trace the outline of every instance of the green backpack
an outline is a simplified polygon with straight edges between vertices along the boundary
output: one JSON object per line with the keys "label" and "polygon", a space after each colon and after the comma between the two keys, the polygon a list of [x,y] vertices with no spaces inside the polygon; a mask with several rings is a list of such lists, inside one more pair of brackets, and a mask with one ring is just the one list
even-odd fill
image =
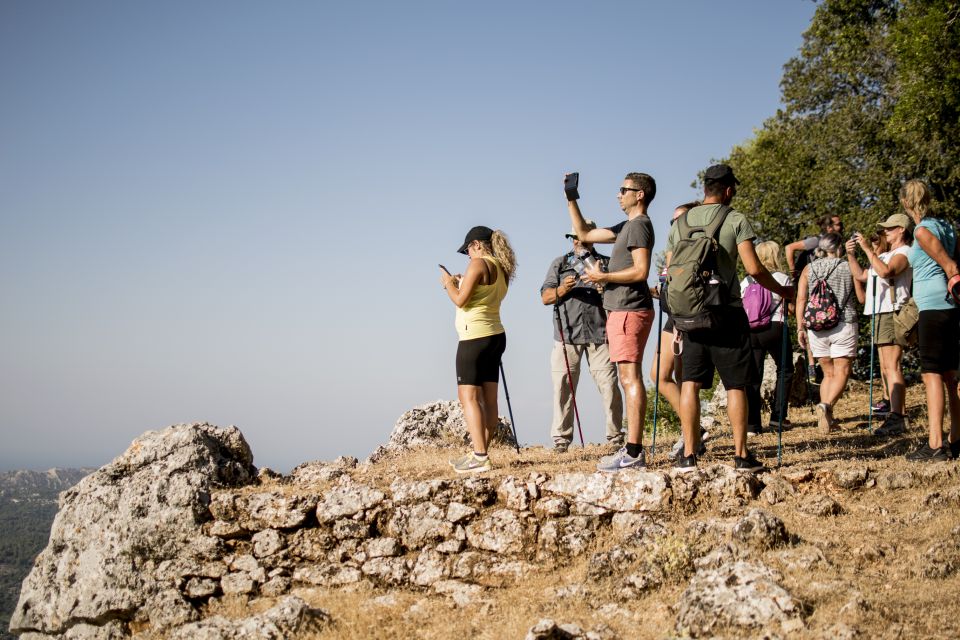
{"label": "green backpack", "polygon": [[729,303],[729,294],[726,283],[720,281],[717,275],[718,234],[728,214],[732,209],[728,206],[722,205],[708,225],[692,227],[687,222],[688,211],[675,221],[678,227],[679,239],[674,245],[667,273],[667,307],[677,329],[684,332],[691,332],[714,329],[720,322],[715,308]]}

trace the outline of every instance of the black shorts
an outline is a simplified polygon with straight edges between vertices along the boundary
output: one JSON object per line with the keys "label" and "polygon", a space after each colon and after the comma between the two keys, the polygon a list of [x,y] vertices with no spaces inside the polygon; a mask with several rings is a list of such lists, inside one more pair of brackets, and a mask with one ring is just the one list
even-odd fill
{"label": "black shorts", "polygon": [[497,382],[499,378],[499,370],[501,359],[506,347],[506,333],[501,333],[493,335],[459,342],[456,358],[457,385],[467,385],[478,386],[488,382]]}
{"label": "black shorts", "polygon": [[957,370],[960,357],[960,309],[954,308],[946,310],[928,310],[919,312],[918,336],[921,367],[921,372],[928,373],[941,373]]}
{"label": "black shorts", "polygon": [[712,387],[714,372],[716,368],[726,389],[741,389],[760,381],[752,352],[748,319],[742,307],[722,307],[719,313],[720,326],[714,330],[687,333],[683,333],[682,368],[682,380],[697,382],[704,388]]}

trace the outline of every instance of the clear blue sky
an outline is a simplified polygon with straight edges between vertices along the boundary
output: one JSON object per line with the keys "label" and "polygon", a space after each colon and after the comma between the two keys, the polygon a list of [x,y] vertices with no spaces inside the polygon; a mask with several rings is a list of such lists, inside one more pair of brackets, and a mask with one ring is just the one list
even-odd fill
{"label": "clear blue sky", "polygon": [[[536,444],[549,441],[551,309],[540,304],[539,288],[551,259],[567,250],[563,172],[580,170],[583,211],[604,226],[623,219],[614,194],[626,171],[645,171],[656,177],[659,191],[650,211],[662,250],[672,207],[697,195],[690,186],[697,172],[744,140],[778,107],[781,66],[796,52],[816,5],[804,0],[633,2],[134,2],[6,0],[0,11],[0,469],[104,464],[146,430],[197,420],[241,427],[260,465],[286,470],[305,460],[367,454],[386,440],[397,417],[416,404],[455,397],[453,307],[439,287],[437,262],[461,272],[466,260],[455,252],[468,228],[479,223],[506,231],[519,257],[519,272],[502,309],[509,340],[504,361],[521,442]],[[603,422],[592,380],[584,377],[580,404],[587,439],[602,440]]]}

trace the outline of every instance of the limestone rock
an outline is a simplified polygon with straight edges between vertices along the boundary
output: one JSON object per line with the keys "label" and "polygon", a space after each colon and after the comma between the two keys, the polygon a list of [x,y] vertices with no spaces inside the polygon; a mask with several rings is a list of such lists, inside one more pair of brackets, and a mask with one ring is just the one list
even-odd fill
{"label": "limestone rock", "polygon": [[509,509],[498,509],[481,519],[472,523],[466,527],[467,538],[471,546],[475,548],[505,554],[519,554],[536,539],[536,521],[532,518],[526,518]]}
{"label": "limestone rock", "polygon": [[844,468],[834,471],[834,482],[838,487],[852,490],[864,485],[868,477],[868,470],[864,467],[857,467],[853,468]]}
{"label": "limestone rock", "polygon": [[777,504],[786,500],[795,494],[794,486],[789,482],[780,476],[776,474],[769,473],[764,475],[762,479],[764,487],[760,494],[759,498],[771,505]]}
{"label": "limestone rock", "polygon": [[743,629],[772,628],[786,632],[798,630],[804,626],[800,614],[800,604],[778,582],[779,576],[767,567],[754,563],[739,561],[715,569],[699,571],[691,580],[679,601],[676,631],[695,637],[715,637],[725,626]]}
{"label": "limestone rock", "polygon": [[500,484],[497,490],[498,499],[504,503],[510,509],[517,511],[527,511],[530,507],[530,494],[527,487],[527,482],[514,476],[507,476]]}
{"label": "limestone rock", "polygon": [[254,555],[258,558],[261,558],[275,554],[284,547],[284,542],[282,534],[276,530],[272,529],[268,529],[255,534],[252,538]]}
{"label": "limestone rock", "polygon": [[362,577],[360,570],[355,567],[343,565],[338,563],[325,563],[299,567],[294,571],[293,578],[294,582],[330,587],[352,584],[360,581]]}
{"label": "limestone rock", "polygon": [[395,557],[402,554],[402,548],[398,540],[388,537],[379,537],[368,540],[365,545],[365,551],[367,556],[371,558],[386,557]]}
{"label": "limestone rock", "polygon": [[283,640],[312,631],[317,631],[330,622],[330,615],[324,610],[311,608],[301,599],[295,596],[286,596],[273,607],[263,613],[238,620],[230,620],[220,615],[179,627],[169,635],[170,640]]}
{"label": "limestone rock", "polygon": [[409,571],[403,558],[391,557],[377,557],[366,561],[361,568],[362,573],[367,576],[377,578],[381,582],[385,584],[395,586],[403,583],[408,575]]}
{"label": "limestone rock", "polygon": [[387,534],[399,539],[405,548],[412,549],[418,549],[426,545],[440,541],[451,536],[454,531],[454,526],[446,517],[446,511],[430,502],[425,502],[406,507],[398,507],[387,523],[386,530]]}
{"label": "limestone rock", "polygon": [[345,475],[352,469],[356,468],[358,462],[356,458],[348,456],[341,456],[331,462],[315,461],[307,462],[299,465],[291,471],[291,478],[294,484],[309,486],[333,481]]}
{"label": "limestone rock", "polygon": [[273,490],[246,495],[238,495],[231,493],[221,493],[215,496],[210,505],[210,511],[217,520],[237,524],[247,531],[258,531],[266,529],[285,529],[301,526],[316,505],[316,499],[308,495],[289,495],[279,490]]}
{"label": "limestone rock", "polygon": [[842,506],[830,496],[823,494],[810,494],[803,500],[799,506],[800,511],[809,515],[820,517],[825,517],[837,515],[843,512]]}
{"label": "limestone rock", "polygon": [[544,492],[567,498],[572,501],[589,504],[611,511],[659,511],[670,507],[671,495],[668,477],[658,473],[626,470],[616,474],[592,473],[571,473],[559,474],[542,485]]}
{"label": "limestone rock", "polygon": [[327,552],[336,547],[336,540],[329,532],[318,529],[298,529],[288,540],[288,548],[291,555],[307,561],[319,561],[327,558]]}
{"label": "limestone rock", "polygon": [[772,548],[784,544],[789,540],[784,523],[780,518],[761,509],[753,508],[748,511],[747,515],[735,524],[732,531],[732,538],[738,541],[760,549]]}
{"label": "limestone rock", "polygon": [[49,543],[24,581],[19,601],[11,619],[11,632],[18,634],[33,632],[59,635],[80,624],[103,628],[103,634],[134,618],[149,600],[174,585],[158,582],[149,569],[171,560],[204,562],[216,554],[216,540],[204,536],[201,526],[209,519],[210,494],[217,488],[254,482],[256,474],[250,450],[238,428],[221,429],[205,423],[173,426],[160,431],[148,432],[136,439],[126,452],[61,495],[60,508],[52,526]]}
{"label": "limestone rock", "polygon": [[420,553],[414,566],[410,574],[410,581],[414,584],[421,586],[428,586],[438,581],[449,577],[450,573],[447,563],[447,558],[440,552],[436,550],[425,550]]}
{"label": "limestone rock", "polygon": [[533,509],[538,518],[544,519],[549,518],[563,517],[568,515],[570,510],[568,502],[565,499],[557,497],[541,499],[535,504]]}
{"label": "limestone rock", "polygon": [[[422,446],[464,445],[470,440],[460,402],[450,401],[436,401],[413,408],[402,415],[396,422],[388,442],[375,450],[367,460],[371,463],[377,462],[389,454]],[[494,431],[493,442],[511,446],[515,446],[515,441],[510,423],[507,418],[500,416]]]}
{"label": "limestone rock", "polygon": [[476,602],[483,593],[483,587],[454,580],[443,580],[433,583],[433,588],[435,592],[449,596],[459,607],[467,606]]}
{"label": "limestone rock", "polygon": [[355,516],[361,512],[379,505],[385,499],[385,493],[363,484],[348,480],[343,481],[327,492],[317,506],[316,511],[317,519],[322,523],[329,523],[347,517]]}
{"label": "limestone rock", "polygon": [[587,551],[595,538],[598,525],[598,518],[579,516],[546,521],[541,525],[537,541],[538,547],[538,556],[543,559],[559,561],[566,557],[577,556]]}
{"label": "limestone rock", "polygon": [[881,489],[888,490],[903,489],[912,487],[915,483],[914,474],[910,471],[887,471],[879,474],[877,478],[877,484]]}

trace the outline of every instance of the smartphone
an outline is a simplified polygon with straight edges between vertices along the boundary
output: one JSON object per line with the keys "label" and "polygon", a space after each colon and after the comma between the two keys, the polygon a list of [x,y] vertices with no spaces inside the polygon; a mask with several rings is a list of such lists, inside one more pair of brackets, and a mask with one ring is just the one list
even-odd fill
{"label": "smartphone", "polygon": [[439,268],[440,268],[448,275],[452,275],[444,265],[440,264],[438,264]]}
{"label": "smartphone", "polygon": [[564,183],[564,188],[568,201],[578,200],[579,198],[578,188],[579,172],[574,172],[566,175]]}

